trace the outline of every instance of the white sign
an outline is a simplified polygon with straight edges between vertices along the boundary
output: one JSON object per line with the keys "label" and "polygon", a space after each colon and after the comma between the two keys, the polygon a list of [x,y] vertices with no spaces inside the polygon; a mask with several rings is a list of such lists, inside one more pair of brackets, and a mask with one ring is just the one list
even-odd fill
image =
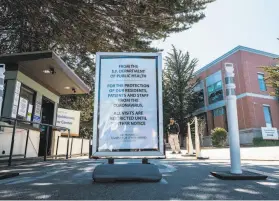
{"label": "white sign", "polygon": [[70,129],[70,133],[73,134],[79,134],[80,120],[80,111],[70,110],[66,109],[58,108],[57,115],[56,126],[58,126],[68,128]]}
{"label": "white sign", "polygon": [[28,104],[28,100],[25,99],[21,97],[20,98],[18,111],[18,115],[24,117],[26,117]]}
{"label": "white sign", "polygon": [[28,109],[27,117],[27,121],[31,121],[31,118],[33,109],[33,105],[29,104]]}
{"label": "white sign", "polygon": [[95,103],[93,137],[93,155],[98,156],[141,156],[164,156],[163,145],[162,112],[162,88],[161,83],[162,79],[161,54],[153,53],[98,53],[96,63],[97,69],[96,74]]}
{"label": "white sign", "polygon": [[262,133],[262,135],[263,139],[270,140],[279,140],[278,137],[278,135],[277,128],[261,127]]}
{"label": "white sign", "polygon": [[[38,93],[37,94],[35,106],[35,109],[33,119],[34,122],[39,122],[40,124],[41,120],[41,111],[42,95]],[[40,125],[36,124],[34,125],[37,127]]]}
{"label": "white sign", "polygon": [[17,81],[16,80],[16,85],[14,95],[13,105],[11,115],[12,118],[16,118],[17,114],[18,103],[19,101],[19,96],[21,84],[21,82]]}

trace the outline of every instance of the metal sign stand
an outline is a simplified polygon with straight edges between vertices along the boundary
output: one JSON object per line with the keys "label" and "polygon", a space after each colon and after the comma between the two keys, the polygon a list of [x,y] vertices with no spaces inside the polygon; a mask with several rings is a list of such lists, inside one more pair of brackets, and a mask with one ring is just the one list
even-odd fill
{"label": "metal sign stand", "polygon": [[[152,53],[102,52],[97,52],[96,57],[95,97],[94,106],[94,113],[92,153],[92,157],[98,157],[108,159],[106,164],[99,165],[94,169],[92,177],[95,182],[132,181],[151,181],[156,182],[161,180],[162,175],[156,165],[149,163],[148,159],[155,158],[165,158],[165,152],[163,140],[163,120],[162,97],[162,57],[161,53]],[[145,112],[150,115],[149,123],[152,122],[152,124],[145,124],[146,118],[143,125],[147,125],[146,126],[140,137],[138,131],[128,131],[134,134],[134,139],[142,141],[139,145],[126,145],[119,148],[120,140],[115,140],[110,148],[109,142],[105,141],[99,137],[99,132],[105,135],[103,131],[99,126],[99,122],[105,122],[110,125],[106,119],[104,119],[103,114],[114,114],[110,121],[116,122],[119,116],[126,116],[122,113],[116,115],[110,111],[117,111],[112,104],[115,97],[119,98],[118,95],[119,90],[124,96],[128,100],[132,102],[139,103],[143,109],[140,110],[142,117],[147,115],[142,113]],[[130,84],[135,85],[133,77],[145,78],[137,81],[136,85],[145,85],[144,90],[144,94],[134,94],[129,92],[134,86],[121,85],[119,81],[123,81],[126,84]],[[124,159],[141,159],[141,163],[116,164],[115,159]],[[138,124],[120,121],[122,127],[127,125],[140,131]],[[142,75],[131,74],[131,70],[139,72],[142,71]],[[117,135],[115,131],[110,130],[105,134],[109,136],[110,133]],[[130,106],[120,106],[123,108],[133,108]],[[123,88],[131,88],[128,92]],[[131,69],[128,71],[124,71],[123,68]],[[127,139],[131,139],[128,133]],[[146,142],[151,143],[145,146]],[[124,137],[125,133],[121,131]],[[132,109],[136,113],[136,109]],[[135,116],[140,114],[133,114]]]}

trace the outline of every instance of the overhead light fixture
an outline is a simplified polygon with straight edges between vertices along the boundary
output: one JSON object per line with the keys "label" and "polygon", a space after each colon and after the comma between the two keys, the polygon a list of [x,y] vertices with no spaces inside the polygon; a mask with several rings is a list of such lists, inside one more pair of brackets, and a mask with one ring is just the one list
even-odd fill
{"label": "overhead light fixture", "polygon": [[48,74],[55,74],[56,73],[54,69],[55,68],[51,68],[43,70],[43,73]]}
{"label": "overhead light fixture", "polygon": [[47,70],[43,70],[43,73],[48,74],[52,73],[50,72],[52,71],[45,69]]}
{"label": "overhead light fixture", "polygon": [[67,86],[63,88],[69,90],[70,88],[71,87]]}

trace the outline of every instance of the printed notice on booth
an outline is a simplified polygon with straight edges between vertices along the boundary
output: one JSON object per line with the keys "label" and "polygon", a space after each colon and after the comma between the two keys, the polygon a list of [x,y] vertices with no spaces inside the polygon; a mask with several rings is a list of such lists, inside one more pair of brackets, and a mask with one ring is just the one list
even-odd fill
{"label": "printed notice on booth", "polygon": [[158,120],[157,83],[157,63],[155,57],[143,58],[115,58],[107,58],[101,59],[100,68],[99,108],[98,131],[99,138],[98,141],[98,151],[104,151],[127,150],[158,150]]}

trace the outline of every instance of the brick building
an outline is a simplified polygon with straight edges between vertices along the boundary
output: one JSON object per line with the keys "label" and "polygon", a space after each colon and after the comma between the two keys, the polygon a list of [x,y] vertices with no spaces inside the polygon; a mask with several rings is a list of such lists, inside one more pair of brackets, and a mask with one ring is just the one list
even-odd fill
{"label": "brick building", "polygon": [[[199,108],[195,113],[195,115],[205,118],[207,123],[206,128],[206,136],[210,135],[211,130],[216,127],[222,127],[227,130],[226,110],[225,101],[225,76],[224,67],[225,63],[231,63],[234,65],[237,101],[238,119],[240,134],[240,144],[251,144],[254,137],[261,137],[261,127],[274,127],[279,129],[279,105],[277,99],[269,94],[273,89],[266,86],[264,78],[267,74],[259,66],[270,65],[276,65],[276,60],[273,59],[279,57],[279,56],[274,54],[261,51],[241,46],[236,47],[199,70],[195,73],[198,78],[200,78],[200,83],[196,86],[195,90],[200,93],[199,101]],[[205,138],[205,144],[209,143]]]}

